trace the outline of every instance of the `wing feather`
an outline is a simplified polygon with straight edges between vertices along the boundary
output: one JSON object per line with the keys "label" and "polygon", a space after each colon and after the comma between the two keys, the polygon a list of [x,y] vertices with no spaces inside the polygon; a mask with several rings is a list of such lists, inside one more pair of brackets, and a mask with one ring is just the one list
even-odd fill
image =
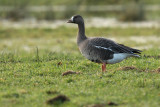
{"label": "wing feather", "polygon": [[96,48],[99,48],[102,52],[102,50],[107,51],[111,51],[113,53],[123,53],[134,54],[138,53],[139,54],[143,51],[137,50],[139,49],[134,49],[126,46],[122,44],[118,44],[115,42],[114,41],[103,38],[94,38],[90,39],[90,44]]}

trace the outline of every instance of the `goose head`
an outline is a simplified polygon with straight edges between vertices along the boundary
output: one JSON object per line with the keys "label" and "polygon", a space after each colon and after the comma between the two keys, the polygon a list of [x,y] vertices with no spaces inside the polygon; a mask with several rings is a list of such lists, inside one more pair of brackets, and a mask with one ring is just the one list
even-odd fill
{"label": "goose head", "polygon": [[84,23],[84,21],[82,17],[83,16],[77,15],[75,15],[71,17],[72,18],[68,20],[67,23],[72,23],[77,24]]}

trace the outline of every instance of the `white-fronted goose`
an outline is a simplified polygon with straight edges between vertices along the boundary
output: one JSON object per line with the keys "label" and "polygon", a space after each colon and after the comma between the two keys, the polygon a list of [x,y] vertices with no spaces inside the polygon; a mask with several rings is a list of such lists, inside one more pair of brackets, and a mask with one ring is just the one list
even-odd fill
{"label": "white-fronted goose", "polygon": [[85,32],[85,27],[83,17],[79,15],[74,15],[76,16],[72,16],[71,19],[68,20],[68,23],[71,23],[78,24],[78,30],[79,28],[77,39],[77,44],[82,55],[93,62],[100,63],[102,63],[102,72],[105,72],[106,70],[106,64],[112,64],[120,62],[126,58],[131,57],[140,57],[140,56],[136,54],[140,54],[141,52],[140,50],[131,48],[115,42],[111,40],[103,38],[90,38],[86,37]]}

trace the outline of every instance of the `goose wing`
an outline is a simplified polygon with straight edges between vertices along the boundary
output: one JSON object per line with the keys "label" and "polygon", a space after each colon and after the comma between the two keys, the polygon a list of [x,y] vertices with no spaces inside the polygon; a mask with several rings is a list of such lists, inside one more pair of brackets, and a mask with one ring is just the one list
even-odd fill
{"label": "goose wing", "polygon": [[133,55],[137,53],[139,54],[142,52],[140,50],[131,48],[126,46],[122,44],[118,44],[115,42],[111,40],[103,38],[91,38],[89,42],[90,45],[92,45],[92,47],[96,48],[100,51],[102,52],[103,51],[105,53],[109,52],[110,53],[122,53],[133,54]]}

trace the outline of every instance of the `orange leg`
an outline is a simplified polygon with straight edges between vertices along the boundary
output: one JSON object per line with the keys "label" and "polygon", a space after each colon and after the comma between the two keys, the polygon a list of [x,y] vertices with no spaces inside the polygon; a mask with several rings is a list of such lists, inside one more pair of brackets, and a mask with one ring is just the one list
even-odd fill
{"label": "orange leg", "polygon": [[106,63],[103,63],[102,68],[102,72],[105,72],[106,70]]}

